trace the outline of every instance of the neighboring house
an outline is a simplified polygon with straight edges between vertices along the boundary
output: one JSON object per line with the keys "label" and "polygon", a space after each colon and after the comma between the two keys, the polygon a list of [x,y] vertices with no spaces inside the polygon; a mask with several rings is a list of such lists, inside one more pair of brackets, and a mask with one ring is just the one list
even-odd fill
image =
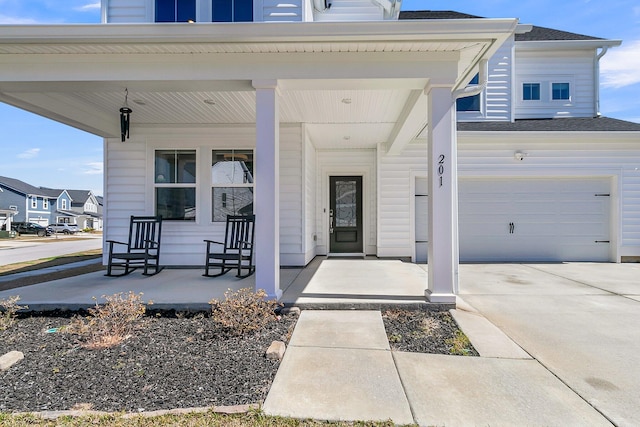
{"label": "neighboring house", "polygon": [[80,230],[89,229],[98,230],[102,230],[102,209],[95,195],[90,190],[58,190],[60,193],[57,202],[56,223],[63,223],[76,224]]}
{"label": "neighboring house", "polygon": [[[520,24],[516,19],[483,19],[453,12],[401,12],[397,0],[338,0],[295,0],[290,2],[198,0],[186,1],[102,0],[103,25],[0,26],[0,100],[105,138],[105,239],[126,239],[129,215],[164,214],[162,265],[202,266],[204,255],[203,238],[222,238],[225,213],[256,212],[256,286],[278,298],[280,265],[305,265],[317,255],[372,255],[429,261],[426,296],[432,302],[455,302],[459,261],[620,261],[640,255],[640,125],[598,116],[599,57],[620,42]],[[242,162],[250,174],[236,175]]]}
{"label": "neighboring house", "polygon": [[7,177],[0,176],[0,209],[7,210],[14,212],[11,222],[32,222],[44,226],[53,221],[53,216],[57,195],[54,190],[46,189],[35,187],[20,180]]}
{"label": "neighboring house", "polygon": [[[102,230],[102,207],[91,191],[85,190],[63,190],[32,186],[20,180],[6,177],[0,177],[0,210],[7,210],[13,212],[11,222],[32,222],[44,226],[54,223],[64,223],[75,224],[81,229],[91,228],[97,230]],[[6,216],[0,215],[0,222]]]}

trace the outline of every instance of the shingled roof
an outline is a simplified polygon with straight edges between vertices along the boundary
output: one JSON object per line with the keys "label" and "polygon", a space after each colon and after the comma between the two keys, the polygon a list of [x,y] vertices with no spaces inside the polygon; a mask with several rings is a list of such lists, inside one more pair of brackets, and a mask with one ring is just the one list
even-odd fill
{"label": "shingled roof", "polygon": [[50,198],[57,198],[60,190],[55,190],[43,188],[36,187],[17,179],[8,177],[0,176],[0,184],[17,192],[26,195],[32,195]]}
{"label": "shingled roof", "polygon": [[[603,39],[595,37],[558,30],[539,26],[533,26],[531,31],[521,34],[515,34],[515,41],[565,41],[588,40],[603,40]],[[485,19],[483,17],[452,11],[437,11],[426,10],[422,11],[401,11],[399,15],[399,19],[413,20],[420,19]]]}
{"label": "shingled roof", "polygon": [[597,117],[595,118],[567,118],[545,119],[521,119],[514,122],[458,122],[457,127],[458,131],[465,132],[481,131],[494,132],[640,132],[640,123],[636,123],[607,117]]}

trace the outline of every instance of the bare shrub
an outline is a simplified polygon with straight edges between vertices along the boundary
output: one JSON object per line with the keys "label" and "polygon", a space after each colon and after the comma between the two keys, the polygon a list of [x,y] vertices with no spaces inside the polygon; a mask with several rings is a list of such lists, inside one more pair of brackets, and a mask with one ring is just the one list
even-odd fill
{"label": "bare shrub", "polygon": [[124,298],[122,292],[109,296],[101,296],[107,301],[100,306],[94,296],[96,303],[95,307],[89,309],[89,317],[75,317],[65,331],[80,336],[83,347],[94,349],[108,348],[119,344],[130,337],[138,326],[146,311],[146,305],[141,301],[142,294],[135,294],[130,291]]}
{"label": "bare shrub", "polygon": [[21,306],[16,303],[20,300],[20,296],[11,296],[6,299],[0,299],[0,330],[5,330],[9,327],[14,323],[17,311],[28,308],[28,306]]}
{"label": "bare shrub", "polygon": [[244,288],[234,292],[231,288],[225,292],[225,300],[212,299],[209,303],[211,306],[211,314],[212,320],[232,335],[241,335],[261,329],[271,322],[278,320],[275,310],[282,305],[275,300],[266,299],[267,295],[264,290],[259,290],[255,292],[249,288]]}

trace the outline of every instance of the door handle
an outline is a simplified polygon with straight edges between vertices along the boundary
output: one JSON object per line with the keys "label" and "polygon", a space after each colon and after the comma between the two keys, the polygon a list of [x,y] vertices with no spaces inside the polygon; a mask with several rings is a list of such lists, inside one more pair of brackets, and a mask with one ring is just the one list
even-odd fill
{"label": "door handle", "polygon": [[330,219],[329,230],[330,234],[333,234],[334,230],[333,225],[334,227],[334,213],[333,209],[330,209],[329,212],[329,221]]}

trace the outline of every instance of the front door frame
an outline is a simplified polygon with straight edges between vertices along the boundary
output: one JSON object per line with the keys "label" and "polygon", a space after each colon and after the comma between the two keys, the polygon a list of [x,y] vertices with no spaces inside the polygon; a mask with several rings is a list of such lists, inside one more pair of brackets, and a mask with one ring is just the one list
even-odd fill
{"label": "front door frame", "polygon": [[[329,231],[327,243],[328,245],[328,256],[364,256],[366,252],[365,239],[365,227],[364,214],[365,210],[364,195],[365,191],[364,178],[361,174],[345,175],[347,174],[330,174],[328,177],[328,183],[329,195],[328,204],[329,208],[328,212],[329,216]],[[332,226],[331,221],[331,207],[335,204],[331,197],[332,191],[332,180],[337,178],[358,178],[360,186],[360,197],[355,199],[359,202],[360,217],[359,220],[359,226],[361,234],[359,239],[361,244],[361,251],[349,252],[332,252],[331,247],[331,230]]]}

